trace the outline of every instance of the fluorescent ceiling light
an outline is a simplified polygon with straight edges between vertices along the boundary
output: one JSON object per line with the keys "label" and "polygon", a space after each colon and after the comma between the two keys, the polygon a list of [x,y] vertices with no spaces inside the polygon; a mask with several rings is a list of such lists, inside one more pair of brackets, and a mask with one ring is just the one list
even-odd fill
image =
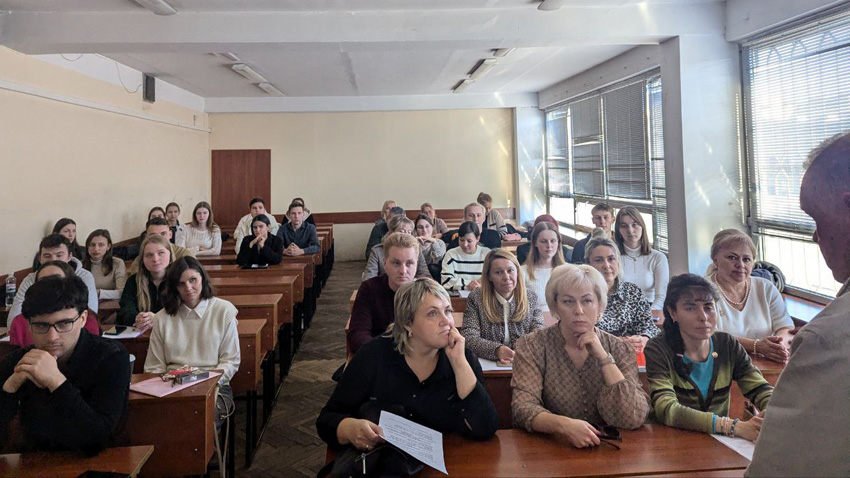
{"label": "fluorescent ceiling light", "polygon": [[557,10],[564,6],[567,0],[544,0],[537,6],[538,10],[545,11],[552,11]]}
{"label": "fluorescent ceiling light", "polygon": [[475,83],[475,80],[467,79],[465,79],[458,83],[453,89],[453,93],[460,93],[466,89],[469,86],[474,83]]}
{"label": "fluorescent ceiling light", "polygon": [[269,83],[265,78],[245,64],[239,63],[231,66],[231,69],[242,76],[254,82],[259,83]]}
{"label": "fluorescent ceiling light", "polygon": [[158,15],[166,16],[169,15],[173,15],[177,13],[176,9],[164,0],[134,0],[134,2]]}
{"label": "fluorescent ceiling light", "polygon": [[501,48],[493,51],[493,56],[496,57],[501,58],[506,56],[515,50],[517,48]]}
{"label": "fluorescent ceiling light", "polygon": [[238,57],[234,54],[225,52],[226,53],[212,53],[212,54],[221,59],[237,63],[240,61]]}
{"label": "fluorescent ceiling light", "polygon": [[498,60],[494,58],[491,58],[483,60],[479,64],[472,72],[469,76],[469,79],[476,80],[480,79],[482,77],[494,67],[496,66]]}
{"label": "fluorescent ceiling light", "polygon": [[272,96],[285,96],[284,93],[271,84],[266,82],[256,85],[267,93]]}

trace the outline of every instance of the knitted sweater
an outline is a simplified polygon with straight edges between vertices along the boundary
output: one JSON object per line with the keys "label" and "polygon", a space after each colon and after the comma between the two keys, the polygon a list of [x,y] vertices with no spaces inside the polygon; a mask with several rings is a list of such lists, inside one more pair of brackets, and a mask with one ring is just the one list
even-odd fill
{"label": "knitted sweater", "polygon": [[732,381],[736,381],[743,395],[762,410],[766,408],[773,392],[773,388],[752,363],[745,350],[733,336],[717,331],[712,338],[717,356],[714,360],[714,368],[707,397],[703,397],[696,383],[688,376],[683,376],[676,368],[676,362],[682,365],[682,359],[675,354],[664,338],[664,333],[650,339],[645,349],[647,377],[649,382],[652,405],[657,420],[665,425],[710,433],[712,432],[713,415],[728,416]]}
{"label": "knitted sweater", "polygon": [[220,229],[216,226],[213,230],[208,229],[204,230],[197,229],[190,224],[184,224],[178,231],[176,239],[176,244],[185,248],[193,252],[196,256],[219,255],[221,252],[222,241]]}
{"label": "knitted sweater", "polygon": [[651,305],[651,310],[662,310],[670,275],[668,261],[665,255],[659,251],[653,250],[647,255],[640,255],[640,250],[625,247],[627,253],[621,256],[621,268],[623,280],[635,284],[642,290],[644,295]]}
{"label": "knitted sweater", "polygon": [[99,300],[119,300],[127,279],[127,271],[124,263],[121,259],[112,257],[113,266],[110,274],[104,276],[102,265],[102,261],[91,260],[91,266],[90,271],[93,277],[98,293]]}
{"label": "knitted sweater", "polygon": [[478,245],[474,254],[465,254],[459,246],[448,251],[443,259],[441,274],[441,284],[448,290],[465,290],[467,285],[474,280],[480,280],[485,256],[490,252],[490,248]]}
{"label": "knitted sweater", "polygon": [[549,308],[545,298],[545,290],[553,269],[551,268],[534,268],[534,280],[531,280],[528,275],[528,268],[533,266],[531,264],[525,263],[521,268],[523,280],[525,281],[526,289],[535,293],[537,297],[543,312],[549,311]]}

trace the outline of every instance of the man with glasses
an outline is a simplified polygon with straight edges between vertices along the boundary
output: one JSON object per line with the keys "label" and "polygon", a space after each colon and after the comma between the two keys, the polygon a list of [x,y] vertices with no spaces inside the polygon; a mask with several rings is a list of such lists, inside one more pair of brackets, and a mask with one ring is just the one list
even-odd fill
{"label": "man with glasses", "polygon": [[77,450],[93,454],[108,446],[119,423],[126,412],[130,377],[129,353],[119,343],[90,334],[83,329],[87,320],[95,320],[87,311],[88,288],[80,278],[73,276],[68,278],[50,277],[35,283],[27,291],[22,309],[32,333],[33,346],[19,349],[5,357],[0,365],[0,448],[19,442],[20,436],[10,436],[10,422],[19,414],[23,434],[23,451]]}

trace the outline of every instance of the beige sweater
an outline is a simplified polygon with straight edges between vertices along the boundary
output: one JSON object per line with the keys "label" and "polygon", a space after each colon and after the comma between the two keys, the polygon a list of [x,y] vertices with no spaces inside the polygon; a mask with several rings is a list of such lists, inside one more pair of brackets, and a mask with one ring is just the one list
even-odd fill
{"label": "beige sweater", "polygon": [[110,274],[104,275],[101,261],[92,260],[90,271],[93,277],[98,293],[99,300],[116,300],[120,299],[122,293],[127,279],[127,272],[125,264],[121,259],[112,257],[113,267]]}

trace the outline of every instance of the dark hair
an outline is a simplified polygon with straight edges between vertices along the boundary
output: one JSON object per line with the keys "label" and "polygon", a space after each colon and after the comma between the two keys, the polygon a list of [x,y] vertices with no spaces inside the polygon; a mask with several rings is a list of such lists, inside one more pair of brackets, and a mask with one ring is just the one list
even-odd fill
{"label": "dark hair", "polygon": [[167,212],[167,209],[173,206],[177,207],[179,213],[181,210],[180,205],[175,202],[169,202],[165,208]]}
{"label": "dark hair", "polygon": [[394,215],[405,215],[405,212],[403,208],[399,206],[395,206],[393,207],[388,211]]}
{"label": "dark hair", "polygon": [[22,313],[27,320],[31,320],[36,317],[47,315],[67,309],[75,309],[79,315],[87,309],[88,299],[88,289],[82,279],[73,274],[66,278],[55,277],[49,277],[35,283],[27,289],[22,306]]}
{"label": "dark hair", "polygon": [[476,202],[482,205],[483,207],[484,203],[492,203],[493,202],[492,197],[488,194],[484,192],[480,192],[477,197],[477,198]]}
{"label": "dark hair", "polygon": [[481,237],[480,236],[480,230],[478,226],[475,222],[471,221],[466,221],[461,224],[458,230],[458,236],[459,238],[471,233],[477,238]]}
{"label": "dark hair", "polygon": [[717,290],[709,281],[701,276],[687,273],[673,277],[669,282],[664,303],[663,311],[665,319],[663,324],[664,334],[664,339],[674,352],[674,367],[681,376],[686,377],[690,376],[691,366],[683,362],[684,350],[684,344],[678,324],[672,320],[670,310],[676,310],[677,303],[683,298],[691,298],[702,301],[716,301],[720,299]]}
{"label": "dark hair", "polygon": [[602,202],[604,203],[599,203],[594,206],[591,211],[591,213],[595,213],[599,211],[606,211],[613,214],[613,208],[607,203]]}
{"label": "dark hair", "polygon": [[164,217],[166,214],[166,213],[164,209],[162,207],[156,206],[157,207],[153,207],[149,212],[147,217],[149,221],[151,217],[151,214],[155,211],[159,210],[162,214]]}
{"label": "dark hair", "polygon": [[189,270],[194,270],[198,272],[201,277],[202,283],[201,294],[200,296],[201,300],[213,298],[214,294],[209,278],[208,274],[198,260],[191,256],[187,256],[179,259],[170,265],[160,290],[160,294],[161,302],[167,314],[172,315],[176,315],[182,302],[180,296],[178,287],[183,273]]}
{"label": "dark hair", "polygon": [[291,202],[294,203],[299,203],[303,206],[305,206],[305,202],[303,198],[297,197],[295,198],[293,198]]}
{"label": "dark hair", "polygon": [[303,209],[304,209],[304,205],[303,202],[299,202],[293,201],[288,207],[287,211],[287,215],[293,208],[299,207]]}
{"label": "dark hair", "polygon": [[96,237],[104,237],[107,241],[109,248],[104,255],[101,266],[104,276],[111,274],[113,267],[113,256],[112,249],[113,243],[109,231],[105,229],[96,229],[86,239],[85,245],[87,253],[83,261],[83,268],[91,272],[92,261],[90,256],[88,253],[88,248],[92,240]]}
{"label": "dark hair", "polygon": [[[57,234],[66,226],[70,224],[77,225],[73,219],[67,218],[63,218],[58,220],[54,226],[52,232],[53,234]],[[70,242],[74,250],[79,247],[76,237],[75,233],[75,238],[73,242]]]}
{"label": "dark hair", "polygon": [[[40,280],[38,276],[40,272],[44,269],[49,266],[53,266],[58,268],[62,270],[65,277],[75,276],[76,272],[73,266],[68,263],[61,261],[49,261],[45,263],[40,264],[35,274],[36,281]],[[48,276],[44,278],[51,277],[58,277],[56,276]]]}
{"label": "dark hair", "polygon": [[263,223],[270,227],[271,225],[269,220],[268,217],[263,214],[258,214],[257,216],[253,217],[250,225],[252,229],[253,228],[253,224],[258,221]]}
{"label": "dark hair", "polygon": [[434,224],[431,220],[429,216],[423,213],[419,213],[416,217],[414,221],[414,227],[419,220],[424,220],[433,226],[434,226]]}
{"label": "dark hair", "polygon": [[54,233],[44,237],[41,241],[39,245],[39,257],[42,249],[53,249],[64,245],[67,249],[70,255],[71,251],[71,244],[67,238],[57,233]]}
{"label": "dark hair", "polygon": [[155,217],[156,218],[149,219],[146,223],[145,228],[146,232],[148,228],[153,225],[160,226],[168,226],[168,222],[165,218]]}
{"label": "dark hair", "polygon": [[260,202],[265,208],[265,203],[264,199],[259,197],[254,197],[256,198],[252,198],[249,203],[249,208],[253,206],[253,204]]}

